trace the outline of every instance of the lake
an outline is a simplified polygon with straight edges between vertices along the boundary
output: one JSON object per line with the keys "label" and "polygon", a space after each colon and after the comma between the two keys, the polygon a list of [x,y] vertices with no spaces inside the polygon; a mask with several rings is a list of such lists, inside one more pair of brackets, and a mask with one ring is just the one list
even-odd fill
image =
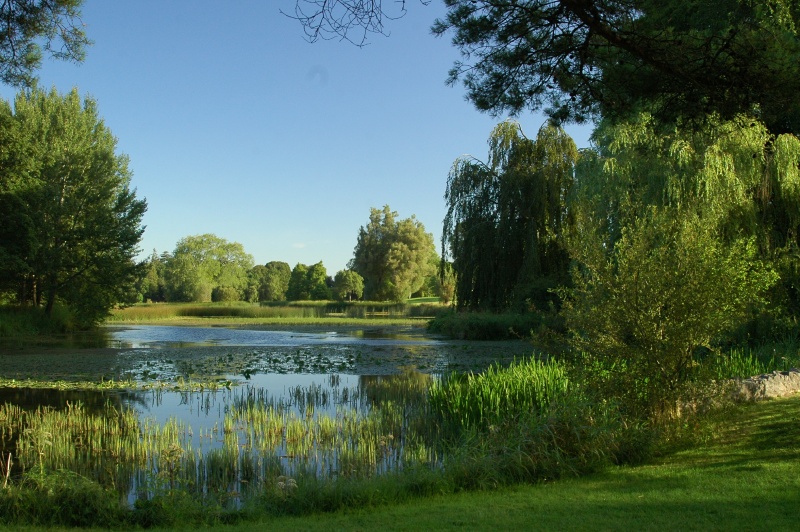
{"label": "lake", "polygon": [[[152,495],[154,485],[177,484],[206,492],[239,494],[276,478],[312,474],[326,477],[367,476],[400,468],[409,462],[436,463],[438,451],[431,446],[430,435],[408,425],[423,406],[428,385],[449,371],[478,371],[496,362],[503,364],[532,355],[526,342],[470,342],[446,340],[413,327],[333,330],[155,326],[106,326],[97,338],[81,343],[94,347],[54,346],[24,346],[0,350],[0,377],[65,382],[63,389],[0,388],[0,426],[4,417],[9,427],[1,432],[2,452],[13,454],[18,471],[44,462],[101,478],[113,471],[113,484],[126,487],[129,499]],[[108,391],[70,389],[69,382],[129,379],[137,383],[136,389]],[[219,383],[211,388],[190,391],[172,389],[184,382]],[[93,422],[109,433],[89,446]],[[64,418],[72,419],[64,430]]]}

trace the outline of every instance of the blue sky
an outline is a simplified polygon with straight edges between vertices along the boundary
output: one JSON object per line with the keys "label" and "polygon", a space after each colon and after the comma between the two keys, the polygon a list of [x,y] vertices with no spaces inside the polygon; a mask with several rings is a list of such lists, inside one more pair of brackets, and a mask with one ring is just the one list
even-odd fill
{"label": "blue sky", "polygon": [[[118,140],[118,151],[129,155],[137,196],[148,200],[141,256],[173,250],[179,238],[208,232],[243,245],[259,265],[273,260],[309,264],[322,261],[330,276],[345,268],[352,255],[359,227],[367,224],[370,208],[388,204],[403,219],[415,214],[439,244],[445,207],[443,198],[448,172],[454,160],[465,153],[486,159],[488,134],[501,119],[477,112],[464,98],[463,88],[445,86],[447,72],[459,55],[448,39],[430,36],[429,27],[445,11],[437,0],[427,7],[411,0],[407,16],[389,25],[390,37],[374,36],[363,49],[342,41],[307,42],[299,23],[280,14],[280,9],[291,13],[295,0],[243,0],[227,2],[200,0],[85,0],[82,19],[93,42],[82,65],[47,60],[39,73],[41,87],[65,92],[74,87],[97,100],[101,117]],[[541,115],[527,114],[517,118],[528,136],[534,136],[543,122]],[[588,145],[589,127],[567,128],[580,147]],[[0,96],[12,101],[15,90],[0,86]]]}

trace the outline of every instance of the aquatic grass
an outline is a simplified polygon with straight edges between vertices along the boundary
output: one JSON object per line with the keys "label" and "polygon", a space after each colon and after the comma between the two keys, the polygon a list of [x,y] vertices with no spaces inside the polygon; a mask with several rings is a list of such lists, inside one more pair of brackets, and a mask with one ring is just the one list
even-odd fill
{"label": "aquatic grass", "polygon": [[420,320],[429,319],[447,310],[445,306],[428,302],[413,304],[369,302],[354,302],[348,303],[317,301],[299,301],[297,302],[277,302],[258,304],[240,303],[146,303],[113,310],[106,322],[111,323],[140,323],[174,321],[185,323],[194,319],[202,319],[204,324],[209,319],[219,319],[239,321],[243,323],[256,322],[275,324],[335,324],[339,325],[362,324],[366,321],[382,324],[392,323],[419,324]]}
{"label": "aquatic grass", "polygon": [[495,364],[482,373],[450,374],[438,382],[434,382],[429,391],[429,400],[431,411],[446,427],[486,429],[524,414],[540,412],[553,402],[565,398],[571,388],[566,366],[560,362],[531,360],[513,362],[507,368]]}

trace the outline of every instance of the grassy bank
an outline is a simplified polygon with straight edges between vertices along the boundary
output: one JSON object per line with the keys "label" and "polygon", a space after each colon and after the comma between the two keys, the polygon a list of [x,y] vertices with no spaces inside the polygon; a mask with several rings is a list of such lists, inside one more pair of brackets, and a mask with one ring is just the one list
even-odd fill
{"label": "grassy bank", "polygon": [[647,465],[635,467],[616,467],[588,477],[489,491],[473,492],[419,499],[396,505],[303,517],[269,519],[224,528],[228,530],[439,530],[524,530],[793,530],[797,528],[795,509],[800,501],[800,395],[786,399],[740,406],[715,421],[710,439],[691,448],[674,450]]}

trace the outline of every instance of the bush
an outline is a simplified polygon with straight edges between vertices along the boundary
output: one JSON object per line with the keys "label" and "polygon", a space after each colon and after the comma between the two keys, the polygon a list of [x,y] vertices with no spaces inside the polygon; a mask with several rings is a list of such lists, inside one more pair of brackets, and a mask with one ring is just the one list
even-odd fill
{"label": "bush", "polygon": [[759,260],[754,242],[745,239],[726,244],[699,216],[666,209],[651,209],[623,231],[610,249],[607,240],[587,227],[572,243],[572,253],[579,262],[573,271],[573,289],[561,291],[565,296],[562,313],[572,334],[573,344],[577,351],[591,354],[580,363],[598,367],[602,375],[593,381],[601,386],[601,397],[616,398],[630,415],[647,417],[669,414],[676,407],[683,387],[695,377],[696,353],[700,347],[710,348],[714,340],[746,319],[747,312],[775,280],[775,274]]}
{"label": "bush", "polygon": [[75,329],[73,317],[69,309],[61,304],[55,306],[51,315],[47,316],[42,308],[26,306],[0,306],[0,337],[14,337],[59,334],[68,333]]}
{"label": "bush", "polygon": [[212,289],[211,298],[212,302],[236,302],[242,300],[241,294],[239,290],[230,286],[220,286]]}

